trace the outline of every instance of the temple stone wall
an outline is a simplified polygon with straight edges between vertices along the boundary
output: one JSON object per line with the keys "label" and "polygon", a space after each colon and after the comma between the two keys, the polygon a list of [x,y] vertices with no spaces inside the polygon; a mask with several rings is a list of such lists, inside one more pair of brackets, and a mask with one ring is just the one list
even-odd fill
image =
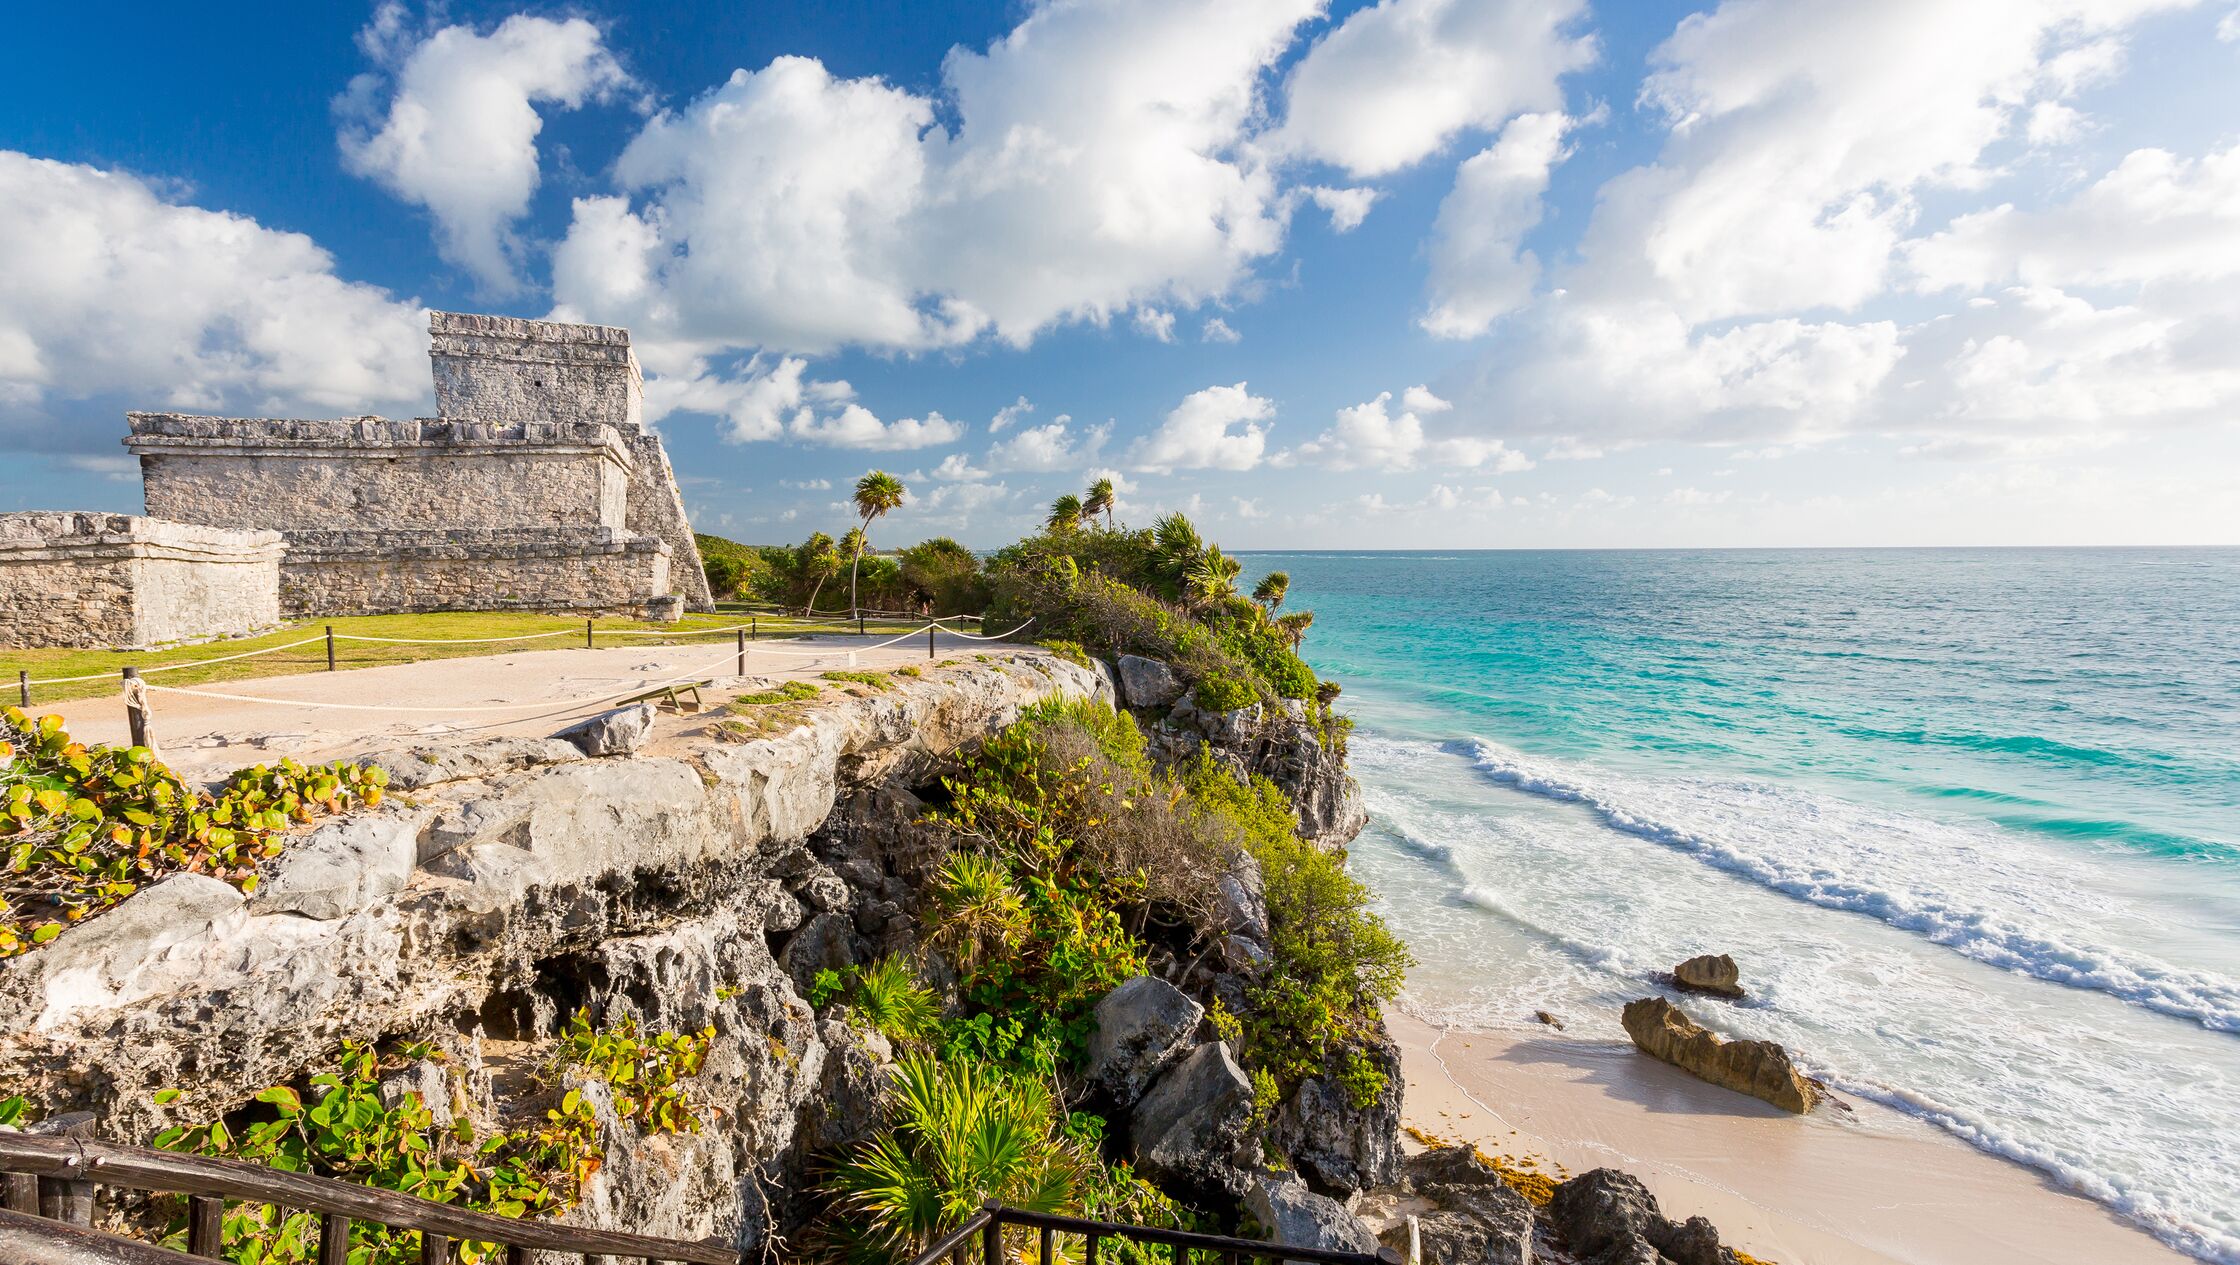
{"label": "temple stone wall", "polygon": [[626,535],[606,528],[556,528],[442,533],[362,531],[291,532],[279,582],[281,606],[290,617],[335,616],[445,610],[543,610],[644,616],[649,598],[671,593],[671,550],[658,538]]}
{"label": "temple stone wall", "polygon": [[163,518],[237,528],[300,530],[503,528],[537,525],[624,528],[635,465],[627,437],[608,426],[585,422],[496,424],[451,420],[388,421],[380,419],[321,421],[211,418],[174,414],[132,413],[128,448],[140,457],[148,513]]}
{"label": "temple stone wall", "polygon": [[133,648],[251,633],[279,623],[279,563],[285,546],[278,532],[233,530],[126,515],[83,512],[0,513],[0,645],[15,647]]}
{"label": "temple stone wall", "polygon": [[627,330],[614,327],[537,321],[475,314],[431,312],[431,357],[439,415],[507,425],[522,425],[565,419],[610,425],[634,432],[642,427],[642,380]]}

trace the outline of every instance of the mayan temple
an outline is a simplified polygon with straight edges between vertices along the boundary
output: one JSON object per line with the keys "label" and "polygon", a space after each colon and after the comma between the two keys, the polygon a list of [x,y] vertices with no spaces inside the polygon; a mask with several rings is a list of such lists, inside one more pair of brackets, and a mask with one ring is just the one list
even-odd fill
{"label": "mayan temple", "polygon": [[694,540],[661,439],[642,423],[642,379],[625,329],[435,311],[431,316],[431,359],[439,416],[412,420],[223,418],[163,412],[132,412],[126,447],[140,459],[147,516],[51,513],[0,515],[0,588],[49,595],[19,608],[0,638],[10,644],[148,644],[241,632],[287,618],[471,609],[513,609],[663,615],[712,607]]}

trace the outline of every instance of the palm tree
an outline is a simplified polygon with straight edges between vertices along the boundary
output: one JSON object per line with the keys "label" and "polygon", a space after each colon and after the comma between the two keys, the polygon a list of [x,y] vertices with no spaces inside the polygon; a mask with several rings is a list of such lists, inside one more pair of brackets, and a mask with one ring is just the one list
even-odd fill
{"label": "palm tree", "polygon": [[1283,615],[1275,620],[1275,627],[1285,638],[1289,645],[1295,649],[1299,646],[1314,621],[1314,614],[1310,611],[1299,611]]}
{"label": "palm tree", "polygon": [[1056,533],[1070,532],[1078,528],[1084,513],[1084,504],[1081,498],[1069,493],[1057,498],[1052,504],[1047,521],[1049,531]]}
{"label": "palm tree", "polygon": [[1101,513],[1105,518],[1108,531],[1112,526],[1112,517],[1116,500],[1116,494],[1113,480],[1108,477],[1100,477],[1091,484],[1082,502],[1082,514],[1092,520]]}
{"label": "palm tree", "polygon": [[896,1061],[885,1115],[891,1124],[859,1147],[834,1176],[830,1185],[861,1243],[898,1261],[910,1258],[993,1199],[1009,1206],[1053,1214],[1077,1212],[1094,1165],[1081,1146],[1058,1133],[1059,1107],[1049,1087],[1031,1078],[1011,1078],[991,1065],[908,1053]]}
{"label": "palm tree", "polygon": [[860,478],[855,485],[853,495],[854,504],[862,519],[857,542],[858,546],[851,555],[851,616],[860,617],[860,606],[857,599],[857,579],[862,551],[868,540],[868,528],[871,522],[904,504],[906,490],[901,481],[889,473],[873,469]]}
{"label": "palm tree", "polygon": [[1178,512],[1165,515],[1156,521],[1152,529],[1152,561],[1155,572],[1161,580],[1165,597],[1180,597],[1185,593],[1190,573],[1198,564],[1204,551],[1203,541],[1187,517]]}
{"label": "palm tree", "polygon": [[805,617],[814,614],[816,600],[824,583],[837,572],[840,555],[831,536],[820,531],[813,533],[797,551],[797,562],[801,578],[814,577],[814,583],[804,611]]}
{"label": "palm tree", "polygon": [[1274,570],[1260,580],[1253,591],[1253,600],[1264,606],[1271,614],[1280,608],[1287,595],[1290,578],[1286,572]]}
{"label": "palm tree", "polygon": [[1205,549],[1187,571],[1185,580],[1188,593],[1199,605],[1212,606],[1235,594],[1235,577],[1241,572],[1242,564],[1238,560],[1225,556],[1216,544]]}

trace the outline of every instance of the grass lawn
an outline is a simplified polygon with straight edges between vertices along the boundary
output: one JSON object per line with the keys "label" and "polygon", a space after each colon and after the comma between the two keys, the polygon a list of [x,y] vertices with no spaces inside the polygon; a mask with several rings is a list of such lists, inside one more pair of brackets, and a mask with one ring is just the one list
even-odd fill
{"label": "grass lawn", "polygon": [[[448,612],[440,613],[338,618],[293,624],[265,635],[146,651],[51,649],[0,650],[0,702],[17,703],[17,672],[27,670],[33,680],[116,673],[125,666],[149,667],[200,662],[315,638],[311,644],[210,666],[162,672],[151,679],[166,685],[189,685],[327,670],[323,633],[330,623],[335,633],[338,670],[439,659],[584,646],[582,617],[516,612]],[[750,620],[746,613],[722,612],[689,616],[675,625],[653,625],[627,618],[593,619],[595,645],[603,647],[681,642],[721,645],[721,636],[687,636],[693,629],[727,628]],[[754,617],[761,638],[857,631],[853,622],[791,618],[765,614]],[[103,679],[32,687],[32,705],[117,693],[118,681],[112,674]],[[341,635],[400,638],[465,639],[521,636],[538,633],[565,633],[540,640],[453,645],[400,645],[340,640]],[[916,621],[866,620],[866,631],[894,633],[918,626]],[[598,636],[602,631],[655,631],[670,635],[658,637]]]}

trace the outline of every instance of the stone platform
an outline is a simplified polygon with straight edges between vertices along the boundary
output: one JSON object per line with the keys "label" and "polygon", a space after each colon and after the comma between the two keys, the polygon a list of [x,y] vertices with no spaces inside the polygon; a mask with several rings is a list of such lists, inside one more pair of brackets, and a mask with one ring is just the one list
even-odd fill
{"label": "stone platform", "polygon": [[276,625],[280,621],[279,568],[285,545],[278,531],[236,530],[129,515],[71,511],[0,513],[0,644],[11,647],[136,648],[249,633]]}

